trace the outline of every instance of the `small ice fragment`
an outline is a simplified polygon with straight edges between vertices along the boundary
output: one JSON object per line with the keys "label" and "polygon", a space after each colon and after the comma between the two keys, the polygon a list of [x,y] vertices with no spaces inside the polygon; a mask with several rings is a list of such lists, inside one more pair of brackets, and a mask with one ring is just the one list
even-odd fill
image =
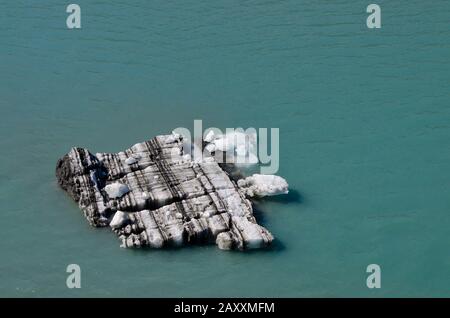
{"label": "small ice fragment", "polygon": [[174,131],[176,130],[172,131],[172,136],[177,139],[180,139],[181,138],[181,134],[180,134],[176,132]]}
{"label": "small ice fragment", "polygon": [[210,153],[214,152],[216,148],[215,144],[211,143],[212,144],[208,144],[205,148],[205,150],[209,152]]}
{"label": "small ice fragment", "polygon": [[133,157],[130,157],[126,159],[125,162],[126,164],[131,165],[137,162],[137,159]]}
{"label": "small ice fragment", "polygon": [[[220,135],[214,135],[214,138],[211,138],[208,133],[204,140],[208,143],[205,148],[209,153],[213,153],[215,151],[222,151],[235,156],[235,163],[255,164],[259,162],[258,158],[256,154],[257,145],[257,141],[256,134],[249,132],[245,132],[235,131]],[[211,141],[207,140],[211,139]]]}
{"label": "small ice fragment", "polygon": [[213,141],[215,137],[214,132],[213,130],[210,130],[207,134],[204,139],[204,141],[209,143],[209,142]]}
{"label": "small ice fragment", "polygon": [[286,180],[281,177],[274,175],[269,175],[253,174],[253,175],[244,179],[238,180],[238,186],[245,192],[247,196],[251,197],[255,196],[260,197],[269,196],[288,193],[288,184]]}
{"label": "small ice fragment", "polygon": [[134,153],[130,156],[132,157],[139,161],[142,157],[143,156],[139,153]]}
{"label": "small ice fragment", "polygon": [[121,211],[117,211],[114,216],[112,220],[109,225],[113,228],[117,228],[121,227],[126,220],[128,220],[128,214]]}
{"label": "small ice fragment", "polygon": [[214,142],[215,148],[215,150],[218,150],[224,152],[228,151],[234,148],[234,146],[231,142],[230,144],[228,140],[225,136],[225,138],[216,139]]}
{"label": "small ice fragment", "polygon": [[223,232],[218,234],[216,239],[216,243],[220,250],[231,250],[233,246],[233,240],[230,232],[229,231],[227,232]]}
{"label": "small ice fragment", "polygon": [[110,198],[119,198],[123,196],[125,194],[129,192],[129,189],[127,185],[121,183],[115,182],[116,183],[109,184],[104,187],[106,188],[104,188]]}
{"label": "small ice fragment", "polygon": [[181,135],[173,131],[171,135],[170,135],[165,139],[165,143],[168,144],[173,143],[179,140],[180,140]]}

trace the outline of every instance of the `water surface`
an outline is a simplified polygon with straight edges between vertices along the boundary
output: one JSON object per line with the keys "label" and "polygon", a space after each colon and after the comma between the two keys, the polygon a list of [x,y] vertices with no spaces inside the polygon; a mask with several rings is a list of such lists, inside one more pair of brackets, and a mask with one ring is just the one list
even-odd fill
{"label": "water surface", "polygon": [[[449,242],[450,214],[450,98],[449,29],[450,1],[377,1],[382,9],[382,29],[369,31],[366,26],[366,1],[167,1],[77,1],[82,10],[82,30],[67,30],[65,3],[56,1],[3,1],[0,5],[0,198],[1,219],[0,262],[0,295],[25,297],[120,296],[289,296],[449,296],[450,268]],[[202,119],[205,126],[228,127],[280,127],[280,175],[287,178],[293,191],[286,199],[264,200],[257,205],[259,219],[278,238],[273,250],[246,253],[224,252],[213,246],[168,250],[128,250],[119,248],[119,242],[110,230],[90,228],[76,205],[57,185],[54,175],[55,161],[73,146],[84,146],[95,152],[117,151],[177,127],[192,127],[194,119]],[[82,289],[72,291],[65,286],[67,264],[78,263],[82,270]],[[382,269],[382,289],[370,290],[365,286],[367,264],[378,263]]]}

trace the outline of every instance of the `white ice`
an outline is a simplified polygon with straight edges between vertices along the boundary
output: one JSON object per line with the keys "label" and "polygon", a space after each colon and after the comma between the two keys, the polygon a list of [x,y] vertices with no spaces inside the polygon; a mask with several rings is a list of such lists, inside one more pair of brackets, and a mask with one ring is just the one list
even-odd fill
{"label": "white ice", "polygon": [[204,141],[209,143],[213,141],[215,137],[214,131],[212,130],[210,130],[204,138]]}
{"label": "white ice", "polygon": [[121,211],[117,211],[114,216],[112,220],[109,225],[113,228],[117,228],[121,227],[124,222],[128,219],[128,214]]}
{"label": "white ice", "polygon": [[181,135],[177,133],[174,131],[172,131],[172,134],[168,136],[165,140],[165,142],[166,144],[173,143],[180,140]]}
{"label": "white ice", "polygon": [[275,175],[271,175],[253,174],[253,175],[244,179],[238,180],[238,186],[245,192],[247,196],[252,197],[260,197],[269,196],[288,193],[288,185],[287,181],[283,178]]}
{"label": "white ice", "polygon": [[246,133],[235,131],[220,135],[215,135],[212,130],[207,133],[204,140],[207,144],[205,148],[210,154],[216,151],[226,152],[229,154],[233,154],[235,158],[235,163],[240,164],[255,164],[259,162],[256,152],[257,147],[256,146],[257,141],[256,134]]}
{"label": "white ice", "polygon": [[125,162],[126,164],[131,165],[137,162],[138,161],[137,159],[133,157],[130,157],[126,159]]}
{"label": "white ice", "polygon": [[106,188],[104,188],[107,193],[109,198],[119,198],[123,196],[125,194],[129,192],[129,189],[127,185],[121,183],[115,182],[116,183],[109,184],[104,187]]}

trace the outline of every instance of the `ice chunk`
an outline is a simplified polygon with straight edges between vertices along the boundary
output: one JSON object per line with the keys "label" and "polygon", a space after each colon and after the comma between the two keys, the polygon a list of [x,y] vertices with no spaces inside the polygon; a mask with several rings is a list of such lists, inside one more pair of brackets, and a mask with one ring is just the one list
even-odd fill
{"label": "ice chunk", "polygon": [[117,211],[114,216],[111,222],[110,221],[110,226],[113,228],[120,228],[128,218],[128,214],[121,211]]}
{"label": "ice chunk", "polygon": [[227,152],[228,155],[233,155],[236,159],[234,162],[238,164],[255,164],[259,162],[256,152],[257,147],[256,146],[257,141],[256,134],[252,133],[246,133],[238,131],[229,132],[223,135],[214,135],[213,131],[210,131],[203,140],[208,144],[204,148],[210,153],[217,151]]}
{"label": "ice chunk", "polygon": [[173,143],[180,140],[181,137],[182,136],[174,131],[172,131],[172,134],[168,136],[165,140],[165,143],[168,144]]}
{"label": "ice chunk", "polygon": [[253,175],[244,179],[238,180],[238,186],[244,191],[247,196],[252,197],[260,197],[269,196],[288,193],[288,185],[287,181],[283,178],[275,175],[271,175],[253,174]]}
{"label": "ice chunk", "polygon": [[233,241],[232,236],[230,232],[223,232],[218,234],[216,239],[216,243],[219,248],[219,249],[226,250],[231,250],[233,246]]}
{"label": "ice chunk", "polygon": [[206,145],[205,149],[210,153],[214,152],[216,149],[216,148],[215,144],[211,143],[211,144]]}
{"label": "ice chunk", "polygon": [[215,146],[215,150],[224,151],[231,151],[229,150],[233,149],[233,145],[229,142],[228,138],[224,137],[223,138],[219,138],[213,141],[213,143]]}
{"label": "ice chunk", "polygon": [[207,134],[204,139],[204,141],[209,143],[213,141],[215,139],[215,135],[213,130],[210,130]]}
{"label": "ice chunk", "polygon": [[232,219],[234,224],[240,232],[244,243],[245,244],[245,248],[250,249],[260,248],[269,243],[273,238],[271,234],[266,230],[257,224],[249,221],[246,217],[233,217]]}
{"label": "ice chunk", "polygon": [[126,159],[125,162],[126,164],[131,165],[137,162],[137,159],[133,157],[130,157]]}
{"label": "ice chunk", "polygon": [[105,186],[105,188],[104,188],[107,193],[109,198],[119,198],[123,196],[125,194],[129,192],[129,189],[127,185],[117,182],[113,183]]}

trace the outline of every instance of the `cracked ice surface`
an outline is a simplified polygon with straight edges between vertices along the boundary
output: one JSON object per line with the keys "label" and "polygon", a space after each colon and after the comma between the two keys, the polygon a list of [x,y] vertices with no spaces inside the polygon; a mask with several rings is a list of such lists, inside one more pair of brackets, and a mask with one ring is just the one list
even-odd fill
{"label": "cracked ice surface", "polygon": [[[183,136],[174,134],[158,136],[148,141],[136,144],[130,148],[118,153],[98,153],[94,155],[84,148],[74,148],[58,161],[56,173],[60,186],[69,193],[78,204],[84,215],[91,225],[98,227],[109,226],[118,236],[124,247],[136,247],[147,246],[157,248],[173,246],[216,243],[220,249],[235,249],[260,248],[269,245],[273,239],[272,234],[257,222],[253,215],[252,203],[246,198],[252,193],[271,193],[280,192],[285,188],[275,185],[262,187],[258,180],[251,182],[245,178],[244,187],[239,187],[218,164],[213,158],[194,163],[183,151]],[[223,141],[217,143],[221,149],[225,147]]]}

